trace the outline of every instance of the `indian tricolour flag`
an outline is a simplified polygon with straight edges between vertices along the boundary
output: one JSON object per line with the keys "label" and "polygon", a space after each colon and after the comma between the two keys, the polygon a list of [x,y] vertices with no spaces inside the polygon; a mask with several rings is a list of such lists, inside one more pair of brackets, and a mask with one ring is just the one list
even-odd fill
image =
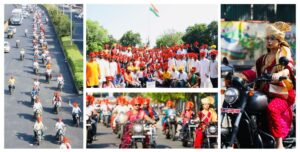
{"label": "indian tricolour flag", "polygon": [[159,13],[158,15],[159,12],[157,8],[152,4],[151,5],[149,9],[156,17],[159,17]]}

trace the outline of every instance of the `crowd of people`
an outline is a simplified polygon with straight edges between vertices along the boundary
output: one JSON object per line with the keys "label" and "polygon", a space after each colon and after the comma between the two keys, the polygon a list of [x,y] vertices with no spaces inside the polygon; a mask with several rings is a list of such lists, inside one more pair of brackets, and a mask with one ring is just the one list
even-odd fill
{"label": "crowd of people", "polygon": [[209,46],[205,44],[201,45],[200,47],[197,41],[190,45],[188,44],[176,45],[169,47],[154,48],[142,47],[125,47],[115,43],[113,46],[105,45],[105,49],[100,51],[96,51],[89,53],[89,60],[86,65],[86,85],[89,89],[90,87],[111,88],[138,88],[153,87],[176,88],[217,88],[218,84],[218,62],[216,58],[218,54],[218,52],[215,45]]}
{"label": "crowd of people", "polygon": [[[176,125],[175,130],[177,133],[177,124],[182,126],[179,132],[179,140],[184,140],[190,120],[197,122],[197,128],[193,131],[195,134],[195,139],[191,145],[195,148],[201,148],[204,137],[204,131],[207,127],[208,124],[212,123],[217,124],[217,114],[213,106],[215,101],[214,97],[210,96],[201,99],[201,107],[198,111],[198,113],[195,112],[194,101],[186,101],[183,109],[179,109],[175,101],[168,100],[164,103],[157,104],[150,98],[146,98],[141,96],[137,96],[130,99],[124,96],[120,96],[115,99],[111,100],[107,98],[96,98],[91,94],[87,94],[86,99],[86,112],[87,124],[91,125],[90,132],[88,129],[87,138],[88,145],[97,139],[97,124],[102,121],[105,124],[112,128],[112,132],[118,134],[120,124],[125,126],[121,136],[118,137],[121,139],[119,148],[133,148],[130,147],[132,139],[132,130],[134,123],[142,121],[145,124],[151,124],[156,129],[155,125],[161,120],[162,133],[165,134],[168,129],[167,124],[172,112],[176,114]],[[146,135],[143,145],[144,148],[150,148],[146,146],[150,144],[150,138],[152,137]],[[109,124],[106,124],[104,116],[110,113]],[[156,141],[157,144],[160,141]]]}

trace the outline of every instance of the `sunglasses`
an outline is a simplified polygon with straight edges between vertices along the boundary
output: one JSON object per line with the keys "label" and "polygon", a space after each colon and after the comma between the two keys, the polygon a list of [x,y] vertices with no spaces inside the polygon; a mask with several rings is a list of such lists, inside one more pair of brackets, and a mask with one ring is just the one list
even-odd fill
{"label": "sunglasses", "polygon": [[273,41],[278,39],[273,35],[272,36],[268,36],[267,35],[266,40],[273,40]]}
{"label": "sunglasses", "polygon": [[141,104],[135,104],[135,106],[141,106]]}

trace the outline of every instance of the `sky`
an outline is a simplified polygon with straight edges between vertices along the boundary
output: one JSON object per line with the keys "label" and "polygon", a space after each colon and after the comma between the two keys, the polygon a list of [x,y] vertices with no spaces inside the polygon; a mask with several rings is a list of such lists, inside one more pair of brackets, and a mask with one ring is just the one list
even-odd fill
{"label": "sky", "polygon": [[88,4],[86,8],[87,12],[87,18],[94,21],[98,21],[104,28],[108,30],[109,35],[113,35],[113,38],[120,39],[123,34],[128,31],[131,30],[136,33],[137,32],[141,34],[142,42],[146,43],[149,37],[150,42],[150,46],[155,46],[156,39],[165,32],[172,30],[174,30],[177,32],[185,32],[186,28],[193,25],[197,23],[203,23],[208,24],[213,21],[217,21],[218,16],[218,5],[210,4],[209,5],[203,4],[196,4],[198,5],[188,4],[184,5],[180,4],[165,4],[155,5],[159,12],[160,17],[156,17],[149,9],[151,5],[141,4],[116,4],[112,5],[106,4]]}

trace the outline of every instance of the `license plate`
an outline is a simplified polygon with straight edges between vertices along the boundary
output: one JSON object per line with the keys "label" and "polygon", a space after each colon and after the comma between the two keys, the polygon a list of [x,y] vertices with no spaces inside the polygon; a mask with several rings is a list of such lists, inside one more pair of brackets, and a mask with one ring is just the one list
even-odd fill
{"label": "license plate", "polygon": [[145,138],[145,136],[141,136],[135,135],[136,136],[132,136],[132,138]]}
{"label": "license plate", "polygon": [[205,137],[214,138],[218,138],[218,135],[208,135]]}
{"label": "license plate", "polygon": [[224,113],[239,113],[242,111],[240,109],[228,108],[221,108],[221,112]]}

